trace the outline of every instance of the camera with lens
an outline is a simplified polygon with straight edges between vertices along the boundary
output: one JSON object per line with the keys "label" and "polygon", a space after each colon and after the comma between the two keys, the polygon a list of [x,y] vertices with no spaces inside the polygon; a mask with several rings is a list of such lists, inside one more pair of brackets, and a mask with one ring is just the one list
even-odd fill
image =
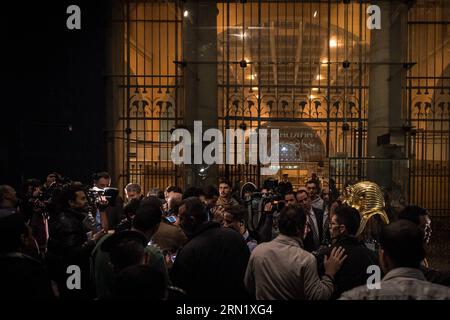
{"label": "camera with lens", "polygon": [[103,189],[96,187],[94,187],[87,190],[87,194],[90,206],[91,205],[95,205],[93,206],[101,207],[114,206],[116,202],[116,199],[118,195],[118,189],[109,187]]}
{"label": "camera with lens", "polygon": [[272,205],[272,209],[271,211],[272,213],[281,211],[284,207],[285,203],[281,195],[278,194],[273,192],[274,191],[270,191],[267,193],[262,195],[263,209],[266,204],[270,202]]}
{"label": "camera with lens", "polygon": [[272,192],[267,193],[255,192],[252,193],[247,195],[246,199],[244,199],[244,203],[248,210],[249,215],[246,220],[248,228],[252,231],[256,230],[260,224],[260,221],[263,221],[264,217],[263,217],[266,205],[271,202],[272,206],[271,211],[268,213],[274,214],[279,211],[283,208],[285,204],[280,195],[276,194]]}
{"label": "camera with lens", "polygon": [[33,202],[34,209],[42,210],[44,215],[48,217],[56,215],[57,207],[57,203],[62,192],[64,188],[73,182],[68,178],[58,176],[56,180],[47,187],[41,188],[37,196],[32,197],[28,200]]}

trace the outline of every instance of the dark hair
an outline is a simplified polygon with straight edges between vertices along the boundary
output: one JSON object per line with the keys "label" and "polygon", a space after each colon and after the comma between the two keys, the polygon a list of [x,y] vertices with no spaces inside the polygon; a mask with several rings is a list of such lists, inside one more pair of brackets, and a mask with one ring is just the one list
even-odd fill
{"label": "dark hair", "polygon": [[309,198],[309,195],[307,191],[302,189],[296,192],[296,196],[302,193],[305,193]]}
{"label": "dark hair", "polygon": [[293,195],[295,199],[296,197],[296,192],[292,191],[287,191],[284,195],[285,198],[287,194],[288,195]]}
{"label": "dark hair", "polygon": [[283,208],[280,213],[278,223],[280,233],[287,236],[297,236],[299,231],[303,232],[305,226],[306,220],[306,215],[304,211],[300,206],[294,205],[290,205]]}
{"label": "dark hair", "polygon": [[316,187],[317,190],[319,190],[319,186],[316,180],[308,180],[305,185],[307,185],[313,183]]}
{"label": "dark hair", "polygon": [[124,269],[117,275],[113,289],[113,298],[120,300],[160,300],[165,298],[166,294],[166,287],[165,278],[163,273],[154,269],[147,265],[134,265]]}
{"label": "dark hair", "polygon": [[147,205],[151,205],[156,206],[160,208],[162,208],[162,203],[161,199],[155,196],[147,196],[141,200],[141,206]]}
{"label": "dark hair", "polygon": [[4,201],[5,199],[5,195],[9,193],[11,189],[14,190],[11,186],[7,185],[0,185],[0,203]]}
{"label": "dark hair", "polygon": [[139,199],[135,198],[137,199],[132,199],[129,203],[125,205],[123,209],[123,213],[128,217],[132,215],[135,215],[138,208],[139,208],[141,201],[141,199]]}
{"label": "dark hair", "polygon": [[22,189],[21,187],[22,192],[22,196],[27,196],[28,190],[29,187],[38,188],[36,187],[41,187],[42,184],[41,184],[40,180],[36,179],[27,179],[22,185]]}
{"label": "dark hair", "polygon": [[423,237],[424,239],[423,231],[418,226],[411,222],[406,220],[400,220],[385,226],[380,233],[380,246],[387,254],[394,265],[395,268],[402,267],[419,268],[421,262],[425,257],[425,250],[423,244]]}
{"label": "dark hair", "polygon": [[157,192],[157,193],[156,197],[163,201],[165,201],[164,191],[160,190]]}
{"label": "dark hair", "polygon": [[184,205],[186,207],[185,216],[188,220],[190,217],[194,217],[196,223],[201,223],[206,221],[207,219],[207,215],[203,204],[199,198],[195,197],[190,197],[181,201],[180,206],[180,207]]}
{"label": "dark hair", "polygon": [[[136,212],[136,214],[133,220],[133,226],[134,228],[143,232],[146,232],[156,227],[161,221],[162,216],[162,212],[161,207],[156,204],[153,200],[146,199],[141,202],[139,207]],[[159,199],[155,198],[156,199],[159,201]]]}
{"label": "dark hair", "polygon": [[29,231],[28,227],[25,223],[24,217],[18,213],[14,213],[0,219],[0,253],[8,253],[18,251],[22,244],[21,235],[29,235]]}
{"label": "dark hair", "polygon": [[152,196],[159,197],[162,192],[163,196],[162,198],[164,198],[164,192],[158,188],[150,188],[148,192],[147,191],[147,196]]}
{"label": "dark hair", "polygon": [[424,216],[428,215],[428,214],[427,210],[423,208],[416,205],[409,205],[404,208],[400,213],[398,217],[399,220],[407,220],[417,225],[420,225],[420,216]]}
{"label": "dark hair", "polygon": [[74,201],[76,200],[77,192],[85,192],[85,188],[81,185],[75,184],[71,184],[65,187],[64,187],[59,197],[58,201],[61,209],[66,209],[70,207],[69,201]]}
{"label": "dark hair", "polygon": [[231,189],[232,185],[228,179],[224,177],[223,177],[219,179],[219,184],[218,184],[220,187],[220,184],[227,184]]}
{"label": "dark hair", "polygon": [[110,176],[108,172],[97,172],[99,173],[94,173],[92,177],[93,182],[94,181],[97,181],[102,178],[106,179],[110,179]]}
{"label": "dark hair", "polygon": [[212,185],[209,185],[204,188],[204,194],[206,199],[213,199],[215,197],[219,197],[219,193],[216,187]]}
{"label": "dark hair", "polygon": [[183,194],[183,192],[181,188],[177,186],[170,186],[166,188],[166,192],[168,193],[173,192]]}
{"label": "dark hair", "polygon": [[336,219],[338,224],[345,225],[349,235],[355,236],[359,228],[361,219],[360,216],[359,212],[355,208],[345,205],[339,205],[335,210]]}
{"label": "dark hair", "polygon": [[246,213],[247,215],[247,210],[245,207],[238,205],[234,206],[233,206],[228,210],[227,211],[232,217],[233,221],[244,221],[245,217]]}
{"label": "dark hair", "polygon": [[110,260],[116,272],[119,272],[125,268],[132,265],[139,264],[143,257],[145,252],[145,248],[141,241],[136,239],[123,239],[112,247],[109,253],[110,255]]}
{"label": "dark hair", "polygon": [[62,179],[62,175],[56,172],[51,172],[47,174],[45,178],[45,181],[49,176],[53,176],[55,177],[55,181],[59,183],[59,181],[60,183]]}
{"label": "dark hair", "polygon": [[205,195],[202,189],[197,187],[189,187],[189,188],[185,190],[184,194],[182,195],[182,199],[185,199],[191,197],[198,197],[203,196]]}

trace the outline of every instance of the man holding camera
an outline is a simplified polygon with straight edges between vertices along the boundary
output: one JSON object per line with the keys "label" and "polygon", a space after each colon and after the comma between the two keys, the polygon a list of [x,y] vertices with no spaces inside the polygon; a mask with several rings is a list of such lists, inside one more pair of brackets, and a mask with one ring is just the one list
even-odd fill
{"label": "man holding camera", "polygon": [[[60,203],[62,209],[51,223],[49,235],[47,260],[52,280],[56,282],[59,293],[62,298],[75,299],[87,299],[92,298],[92,285],[90,275],[90,255],[98,240],[105,235],[105,230],[96,231],[94,218],[86,212],[88,201],[84,186],[71,184],[62,191]],[[70,290],[66,282],[70,274],[67,273],[68,267],[73,265],[80,268],[81,286],[80,290]]]}
{"label": "man holding camera", "polygon": [[106,231],[110,229],[114,229],[121,220],[123,212],[123,200],[120,196],[116,196],[112,199],[108,199],[104,196],[104,192],[110,187],[111,181],[110,175],[106,172],[100,172],[93,175],[93,190],[99,191],[99,196],[95,203],[96,208],[97,208],[95,217],[97,224],[97,230],[102,228]]}

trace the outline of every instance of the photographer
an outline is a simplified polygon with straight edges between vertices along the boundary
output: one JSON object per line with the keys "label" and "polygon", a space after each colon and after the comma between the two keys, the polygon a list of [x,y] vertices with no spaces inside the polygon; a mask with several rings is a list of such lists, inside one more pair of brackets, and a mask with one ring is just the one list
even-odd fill
{"label": "photographer", "polygon": [[[110,189],[111,181],[110,175],[106,172],[101,172],[93,174],[93,186],[92,190],[98,194],[94,195],[96,199],[91,199],[91,202],[94,202],[94,208],[96,212],[95,217],[97,225],[97,230],[103,229],[105,230],[114,229],[121,220],[123,213],[123,199],[117,195],[117,189],[111,188]],[[110,198],[104,194],[110,191],[114,194]]]}
{"label": "photographer", "polygon": [[31,228],[33,236],[34,236],[42,253],[45,253],[48,236],[48,216],[47,203],[44,198],[40,181],[36,179],[27,179],[22,187],[22,202],[20,206],[20,210],[29,224]]}
{"label": "photographer", "polygon": [[[84,299],[92,297],[92,290],[90,278],[90,255],[96,243],[105,233],[103,230],[95,233],[95,222],[92,216],[86,212],[88,202],[84,187],[79,185],[68,185],[62,192],[59,199],[62,211],[58,213],[55,219],[50,222],[49,238],[48,243],[47,261],[52,280],[56,282],[60,297],[65,298]],[[81,271],[81,290],[69,290],[66,285],[67,277],[67,267],[71,265],[75,265],[79,267]]]}
{"label": "photographer", "polygon": [[281,200],[281,196],[273,191],[273,189],[268,189],[264,188],[268,191],[262,193],[255,190],[243,190],[243,200],[247,210],[247,214],[245,219],[246,227],[257,236],[259,243],[270,241],[278,235],[277,222],[277,218],[278,214],[284,206],[284,201]]}

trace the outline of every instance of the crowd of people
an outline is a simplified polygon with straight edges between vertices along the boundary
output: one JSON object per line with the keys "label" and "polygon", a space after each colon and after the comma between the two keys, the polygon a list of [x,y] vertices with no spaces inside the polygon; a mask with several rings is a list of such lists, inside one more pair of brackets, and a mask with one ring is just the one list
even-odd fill
{"label": "crowd of people", "polygon": [[[154,188],[145,193],[139,184],[131,183],[125,187],[123,199],[111,185],[109,173],[101,172],[94,175],[90,186],[63,179],[56,173],[49,174],[44,183],[34,179],[27,180],[19,193],[8,185],[0,185],[0,297],[9,299],[112,300],[120,299],[173,300],[244,300],[413,299],[450,299],[450,271],[434,270],[426,262],[426,247],[430,233],[430,218],[426,209],[413,205],[406,206],[389,225],[384,226],[377,236],[377,248],[367,246],[358,233],[361,219],[357,209],[341,203],[338,191],[333,184],[324,184],[315,176],[295,190],[286,175],[278,184],[236,191],[227,179],[221,178],[216,186],[182,188],[170,185],[164,190]],[[372,274],[367,270],[380,270],[380,280],[373,286],[368,285]]]}

